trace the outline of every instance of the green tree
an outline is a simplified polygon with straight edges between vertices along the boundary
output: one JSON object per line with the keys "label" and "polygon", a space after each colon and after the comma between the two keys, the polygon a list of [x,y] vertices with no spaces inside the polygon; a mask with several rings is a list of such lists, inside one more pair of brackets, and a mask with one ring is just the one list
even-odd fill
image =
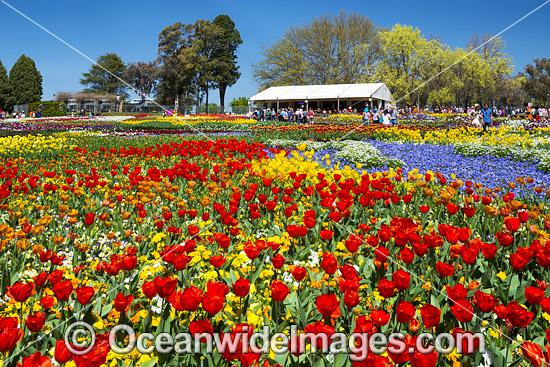
{"label": "green tree", "polygon": [[208,114],[210,110],[211,111],[217,111],[219,110],[219,106],[215,103],[210,103],[207,105],[205,104],[200,106],[198,110],[198,113],[204,113]]}
{"label": "green tree", "polygon": [[217,78],[214,72],[219,66],[219,62],[217,55],[223,43],[224,29],[210,21],[206,20],[198,20],[195,25],[195,29],[191,47],[181,54],[182,58],[180,61],[187,64],[190,68],[194,67],[195,73],[195,81],[200,94],[198,100],[200,104],[202,92],[205,96],[206,113],[209,114],[209,90],[216,85]]}
{"label": "green tree", "polygon": [[422,85],[424,81],[423,76],[427,74],[426,66],[427,58],[436,41],[429,41],[422,36],[419,29],[404,25],[397,24],[390,30],[381,32],[380,36],[382,44],[383,54],[381,60],[377,65],[375,79],[386,84],[391,91],[394,97],[398,100],[402,100],[403,103],[420,104],[424,89]]}
{"label": "green tree", "polygon": [[81,84],[88,87],[84,91],[89,93],[110,94],[118,95],[125,99],[129,96],[126,92],[127,86],[122,80],[126,69],[126,65],[116,53],[108,53],[99,57],[96,64],[92,65],[88,73],[82,73],[83,77],[80,81]]}
{"label": "green tree", "polygon": [[156,62],[138,62],[136,63],[129,63],[122,78],[142,93],[144,98],[153,93],[153,91],[158,82],[158,67]]}
{"label": "green tree", "polygon": [[248,106],[248,99],[245,97],[238,97],[240,98],[235,98],[230,102],[230,106],[233,107],[244,107]]}
{"label": "green tree", "polygon": [[194,103],[196,93],[195,84],[193,80],[196,75],[196,69],[197,65],[188,65],[179,61],[181,54],[190,48],[193,37],[194,29],[194,24],[185,24],[178,22],[163,29],[159,35],[158,59],[159,67],[158,74],[159,78],[159,82],[156,88],[156,95],[158,103],[169,104],[174,104],[176,99],[181,100],[185,106],[190,105]]}
{"label": "green tree", "polygon": [[327,15],[315,19],[301,27],[289,28],[282,39],[262,51],[262,59],[253,65],[253,76],[261,89],[279,85],[352,83],[371,80],[375,65],[381,56],[381,43],[378,35],[379,30],[370,19],[356,13],[342,12],[337,16]]}
{"label": "green tree", "polygon": [[220,103],[223,114],[225,104],[225,95],[227,88],[235,84],[241,75],[237,63],[237,58],[236,51],[239,45],[243,43],[239,31],[235,28],[235,24],[228,15],[219,15],[213,20],[213,24],[219,27],[222,31],[220,40],[214,52],[215,65],[213,69],[214,82],[214,86],[219,89]]}
{"label": "green tree", "polygon": [[456,92],[463,86],[463,82],[451,69],[455,60],[454,52],[446,45],[441,43],[437,40],[429,41],[422,57],[422,62],[420,67],[421,73],[421,80],[426,81],[426,87],[421,99],[423,103],[427,103],[431,105],[443,105],[456,104]]}
{"label": "green tree", "polygon": [[10,99],[9,97],[8,107],[12,107],[19,104],[26,104],[40,101],[42,96],[42,77],[35,64],[31,58],[22,55],[15,63],[10,71],[9,78]]}
{"label": "green tree", "polygon": [[503,93],[506,89],[510,74],[513,70],[511,58],[505,51],[506,47],[505,41],[499,37],[494,37],[490,34],[485,34],[481,36],[474,34],[469,42],[467,46],[467,50],[476,50],[483,61],[491,69],[491,79],[487,81],[487,86],[481,90],[480,97],[483,103],[489,103],[507,99]]}
{"label": "green tree", "polygon": [[10,93],[9,80],[6,68],[3,65],[1,61],[0,62],[0,109],[4,109],[4,110],[8,109],[8,105],[10,96]]}
{"label": "green tree", "polygon": [[470,54],[468,50],[459,48],[454,51],[453,62],[456,63],[451,72],[455,74],[461,82],[462,85],[456,90],[455,95],[456,104],[467,106],[471,106],[476,103],[482,103],[482,95],[483,91],[492,88],[494,80],[490,66],[484,61],[480,55],[476,53]]}
{"label": "green tree", "polygon": [[520,77],[524,77],[524,88],[529,97],[534,98],[539,103],[550,107],[550,59],[544,58],[542,59],[534,59],[534,64],[528,64],[525,68],[525,73],[520,73]]}

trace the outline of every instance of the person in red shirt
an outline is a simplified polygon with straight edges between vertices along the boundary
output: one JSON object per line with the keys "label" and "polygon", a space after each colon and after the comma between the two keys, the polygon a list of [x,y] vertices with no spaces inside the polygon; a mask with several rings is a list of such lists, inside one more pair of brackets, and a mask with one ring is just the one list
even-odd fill
{"label": "person in red shirt", "polygon": [[314,123],[314,113],[313,109],[310,108],[308,114],[307,118],[309,123],[312,124]]}

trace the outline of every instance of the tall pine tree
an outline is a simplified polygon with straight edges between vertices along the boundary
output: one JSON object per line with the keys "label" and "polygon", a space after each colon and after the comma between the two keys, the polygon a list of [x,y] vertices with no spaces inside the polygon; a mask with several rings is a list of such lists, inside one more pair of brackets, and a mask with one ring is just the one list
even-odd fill
{"label": "tall pine tree", "polygon": [[26,104],[40,101],[42,96],[42,77],[33,60],[23,54],[12,67],[9,74],[10,100],[10,105]]}
{"label": "tall pine tree", "polygon": [[9,97],[10,93],[9,82],[7,71],[5,67],[3,65],[1,61],[0,62],[0,109],[4,110],[8,110],[9,108]]}
{"label": "tall pine tree", "polygon": [[120,57],[115,53],[108,53],[99,57],[96,63],[92,65],[88,73],[82,73],[83,77],[80,81],[81,84],[88,87],[84,91],[89,93],[110,94],[118,95],[125,99],[129,96],[126,92],[127,86],[121,80],[126,69],[126,65]]}

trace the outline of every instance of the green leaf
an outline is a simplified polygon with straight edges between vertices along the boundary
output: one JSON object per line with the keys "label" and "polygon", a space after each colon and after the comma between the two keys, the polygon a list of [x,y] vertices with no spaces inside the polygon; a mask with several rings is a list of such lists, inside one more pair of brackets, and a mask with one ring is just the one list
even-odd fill
{"label": "green leaf", "polygon": [[154,359],[149,360],[145,362],[140,365],[142,367],[154,367],[158,360],[158,358],[154,358]]}

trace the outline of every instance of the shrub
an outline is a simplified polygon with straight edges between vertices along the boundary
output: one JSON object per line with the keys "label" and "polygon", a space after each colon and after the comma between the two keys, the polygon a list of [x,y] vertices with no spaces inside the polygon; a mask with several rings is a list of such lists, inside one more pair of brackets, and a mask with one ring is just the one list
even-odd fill
{"label": "shrub", "polygon": [[29,104],[29,112],[37,112],[42,111],[42,117],[47,117],[66,116],[66,104],[63,102],[37,102]]}

